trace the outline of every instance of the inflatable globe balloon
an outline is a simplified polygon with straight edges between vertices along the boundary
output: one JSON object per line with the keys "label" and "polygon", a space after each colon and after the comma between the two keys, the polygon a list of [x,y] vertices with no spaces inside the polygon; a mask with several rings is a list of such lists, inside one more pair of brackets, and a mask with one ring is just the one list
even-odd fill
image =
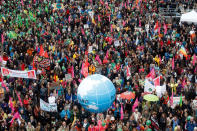
{"label": "inflatable globe balloon", "polygon": [[114,100],[115,100],[116,91],[114,86],[112,82],[106,77],[102,75],[98,74],[93,74],[95,75],[91,75],[85,78],[80,84],[77,91],[77,98],[82,107],[87,110],[94,113],[100,113],[105,111],[112,105]]}

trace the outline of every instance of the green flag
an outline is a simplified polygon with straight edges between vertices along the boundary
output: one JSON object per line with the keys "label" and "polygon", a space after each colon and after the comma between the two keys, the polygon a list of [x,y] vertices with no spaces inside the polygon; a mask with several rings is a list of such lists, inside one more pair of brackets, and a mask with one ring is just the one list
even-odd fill
{"label": "green flag", "polygon": [[180,101],[179,105],[180,103],[180,107],[182,107],[182,95],[181,93]]}

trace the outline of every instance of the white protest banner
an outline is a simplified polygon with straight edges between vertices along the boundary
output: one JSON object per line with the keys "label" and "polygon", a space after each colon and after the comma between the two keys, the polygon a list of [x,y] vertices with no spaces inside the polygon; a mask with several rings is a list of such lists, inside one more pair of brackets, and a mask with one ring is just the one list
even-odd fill
{"label": "white protest banner", "polygon": [[117,46],[115,47],[120,46],[120,44],[119,40],[116,40],[114,43],[114,45]]}
{"label": "white protest banner", "polygon": [[152,84],[151,83],[148,79],[145,79],[144,92],[152,93],[155,89],[155,86]]}
{"label": "white protest banner", "polygon": [[[178,106],[180,102],[180,97],[173,97],[173,105],[171,107],[173,110],[177,104]],[[184,101],[185,97],[186,96],[182,96],[182,101]]]}
{"label": "white protest banner", "polygon": [[193,99],[192,108],[195,110],[197,110],[197,99],[195,99],[194,101]]}
{"label": "white protest banner", "polygon": [[65,74],[65,78],[67,82],[68,81],[72,80],[71,74]]}
{"label": "white protest banner", "polygon": [[90,14],[90,16],[92,20],[94,16],[94,12],[92,11],[88,11],[89,16]]}
{"label": "white protest banner", "polygon": [[84,24],[84,29],[88,29],[89,27],[89,25],[88,24]]}
{"label": "white protest banner", "polygon": [[32,79],[36,79],[36,75],[35,70],[24,71],[14,70],[9,69],[2,67],[1,66],[1,70],[2,76],[8,76],[12,77],[25,78]]}
{"label": "white protest banner", "polygon": [[157,86],[155,87],[157,96],[161,98],[162,96],[166,91],[166,85],[165,84],[161,86]]}
{"label": "white protest banner", "polygon": [[57,104],[55,103],[50,103],[50,104],[46,102],[41,99],[40,100],[40,106],[41,110],[49,112],[57,112]]}

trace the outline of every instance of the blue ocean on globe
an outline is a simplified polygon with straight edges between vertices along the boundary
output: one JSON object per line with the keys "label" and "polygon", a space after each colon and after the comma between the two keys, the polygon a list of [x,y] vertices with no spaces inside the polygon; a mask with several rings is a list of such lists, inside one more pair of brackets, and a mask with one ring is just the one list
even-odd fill
{"label": "blue ocean on globe", "polygon": [[85,78],[80,84],[77,91],[77,98],[82,107],[91,112],[96,113],[100,113],[106,111],[112,105],[114,100],[115,100],[116,91],[114,86],[112,82],[106,77],[102,75],[98,74],[93,74],[95,75],[91,75]]}

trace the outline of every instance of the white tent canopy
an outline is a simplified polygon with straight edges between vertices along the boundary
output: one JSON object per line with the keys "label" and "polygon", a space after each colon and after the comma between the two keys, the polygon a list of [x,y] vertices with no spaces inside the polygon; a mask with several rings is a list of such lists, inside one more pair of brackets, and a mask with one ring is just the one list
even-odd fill
{"label": "white tent canopy", "polygon": [[193,23],[197,24],[197,12],[193,10],[193,11],[183,14],[182,15],[180,20],[181,24],[182,22]]}

